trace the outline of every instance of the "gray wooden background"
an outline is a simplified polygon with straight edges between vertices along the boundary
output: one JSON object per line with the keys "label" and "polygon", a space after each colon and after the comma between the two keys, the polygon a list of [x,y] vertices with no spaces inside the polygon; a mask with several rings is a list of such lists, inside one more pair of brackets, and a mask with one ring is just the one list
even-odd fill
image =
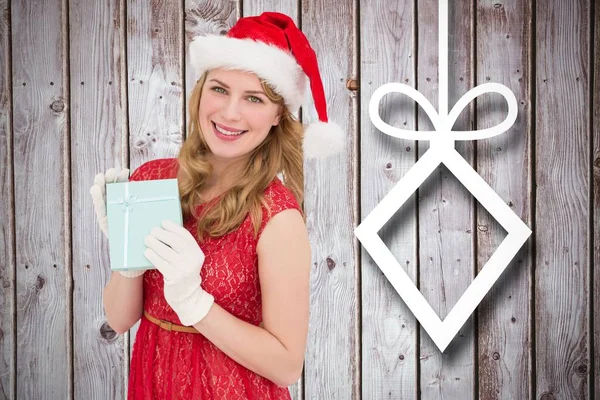
{"label": "gray wooden background", "polygon": [[[187,96],[195,80],[186,58],[186,46],[194,32],[224,33],[239,18],[268,10],[285,12],[297,20],[318,54],[331,115],[347,131],[346,151],[335,159],[306,162],[306,208],[313,250],[310,332],[303,378],[291,388],[294,399],[591,399],[600,395],[600,274],[593,266],[600,266],[600,3],[589,0],[459,0],[450,4],[450,105],[477,83],[500,82],[511,88],[519,102],[519,119],[509,132],[483,141],[457,142],[457,149],[534,233],[446,351],[441,354],[353,235],[353,230],[426,150],[428,143],[391,138],[376,130],[367,116],[368,102],[373,91],[385,82],[403,82],[416,87],[437,105],[437,0],[284,0],[205,1],[113,0],[0,0],[0,399],[123,399],[126,391],[131,335],[117,336],[106,323],[100,296],[110,274],[107,243],[96,225],[89,190],[94,174],[113,166],[135,168],[149,159],[175,156],[184,137]],[[440,166],[384,228],[380,234],[438,314],[443,319],[507,233],[444,166]],[[456,125],[459,130],[489,127],[504,119],[506,108],[499,96],[484,96],[463,113]],[[384,119],[394,125],[427,130],[431,125],[416,104],[392,94],[385,99]]]}

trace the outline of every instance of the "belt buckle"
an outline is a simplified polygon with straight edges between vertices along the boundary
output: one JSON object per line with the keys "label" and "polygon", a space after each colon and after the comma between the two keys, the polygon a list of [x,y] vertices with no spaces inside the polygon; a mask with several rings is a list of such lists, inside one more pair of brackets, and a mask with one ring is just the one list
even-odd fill
{"label": "belt buckle", "polygon": [[[172,331],[172,322],[163,320],[161,320],[160,323],[160,327],[169,331]],[[168,327],[164,327],[163,325],[164,324]]]}

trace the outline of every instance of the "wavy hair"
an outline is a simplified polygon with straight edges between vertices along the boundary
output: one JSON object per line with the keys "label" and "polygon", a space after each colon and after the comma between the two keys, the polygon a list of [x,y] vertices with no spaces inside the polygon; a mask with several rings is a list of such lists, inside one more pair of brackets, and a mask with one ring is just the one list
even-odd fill
{"label": "wavy hair", "polygon": [[253,224],[255,239],[258,234],[262,220],[262,205],[268,206],[263,194],[268,185],[278,174],[282,173],[285,186],[290,189],[304,214],[303,196],[304,192],[304,177],[302,140],[304,132],[302,124],[296,120],[284,103],[284,99],[279,95],[262,79],[261,83],[264,91],[270,100],[281,106],[281,117],[278,125],[274,126],[261,144],[248,154],[247,161],[236,178],[234,185],[226,190],[213,205],[209,204],[201,215],[197,215],[196,209],[200,201],[199,191],[212,174],[213,167],[206,157],[210,151],[199,125],[198,112],[202,91],[208,71],[197,80],[189,99],[189,119],[187,137],[182,145],[178,158],[179,165],[185,174],[180,175],[178,181],[183,217],[192,216],[197,219],[197,236],[202,242],[205,238],[205,234],[211,237],[218,237],[233,231],[239,227],[249,213]]}

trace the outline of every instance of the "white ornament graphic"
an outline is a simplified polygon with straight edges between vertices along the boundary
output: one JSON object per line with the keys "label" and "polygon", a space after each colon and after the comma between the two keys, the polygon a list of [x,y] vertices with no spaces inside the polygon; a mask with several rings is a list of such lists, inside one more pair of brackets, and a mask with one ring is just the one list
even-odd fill
{"label": "white ornament graphic", "polygon": [[[511,90],[506,86],[496,83],[486,83],[469,90],[448,113],[448,4],[446,0],[440,0],[439,9],[439,113],[423,95],[413,88],[401,83],[386,83],[375,91],[369,103],[369,114],[372,122],[381,132],[394,137],[415,140],[429,140],[431,144],[429,149],[393,188],[354,231],[356,236],[437,346],[443,352],[531,234],[529,227],[518,217],[455,149],[453,144],[457,140],[474,140],[492,137],[508,130],[514,123],[517,117],[517,101]],[[506,237],[442,322],[377,233],[436,168],[440,163],[444,164],[491,214],[508,233]],[[508,115],[502,123],[491,128],[473,131],[452,131],[453,126],[460,113],[474,98],[485,93],[499,93],[506,99],[508,106]],[[417,101],[432,121],[435,131],[412,131],[393,127],[383,121],[379,114],[379,102],[385,95],[393,92],[402,93]]]}

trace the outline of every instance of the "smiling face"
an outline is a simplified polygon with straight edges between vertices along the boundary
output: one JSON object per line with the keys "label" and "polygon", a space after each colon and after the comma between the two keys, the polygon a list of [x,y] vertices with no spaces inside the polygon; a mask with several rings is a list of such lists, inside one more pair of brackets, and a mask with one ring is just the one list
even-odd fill
{"label": "smiling face", "polygon": [[247,72],[233,70],[213,69],[208,73],[203,87],[198,110],[198,123],[205,140],[210,150],[210,161],[226,164],[243,159],[263,142],[273,126],[279,123],[280,105],[273,102],[268,98],[257,75]]}

